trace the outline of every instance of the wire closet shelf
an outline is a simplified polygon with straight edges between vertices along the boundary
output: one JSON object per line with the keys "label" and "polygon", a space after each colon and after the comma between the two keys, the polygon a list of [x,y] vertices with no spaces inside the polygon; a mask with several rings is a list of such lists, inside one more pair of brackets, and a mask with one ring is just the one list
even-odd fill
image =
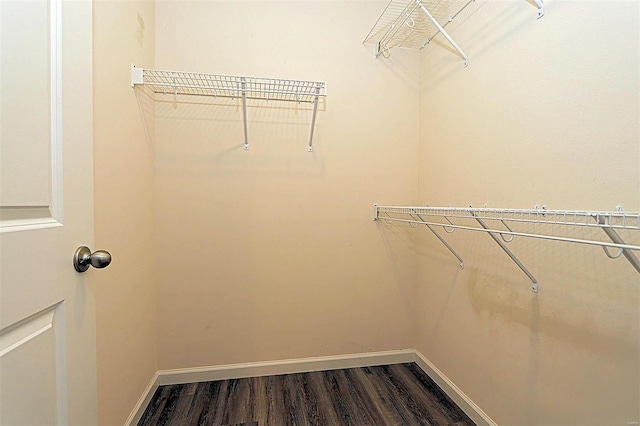
{"label": "wire closet shelf", "polygon": [[[422,49],[430,43],[437,34],[442,34],[451,45],[465,61],[465,67],[468,63],[468,57],[448,33],[445,29],[460,13],[477,0],[391,0],[362,43],[375,45],[375,58],[382,56],[387,59],[390,55],[390,49],[397,48]],[[544,15],[544,6],[542,0],[533,0],[538,9],[538,19]]]}
{"label": "wire closet shelf", "polygon": [[[460,268],[464,267],[463,259],[435,229],[441,228],[448,234],[457,229],[461,229],[488,233],[505,252],[532,281],[532,290],[537,292],[538,288],[536,279],[517,258],[505,244],[511,242],[515,236],[601,246],[608,257],[613,259],[623,255],[640,274],[640,262],[633,251],[640,251],[640,245],[626,243],[618,232],[640,232],[640,213],[616,212],[588,211],[550,210],[545,208],[527,209],[507,209],[462,207],[428,207],[382,206],[374,205],[374,220],[382,220],[388,223],[396,222],[407,223],[412,226],[425,225],[447,248],[458,259]],[[526,232],[514,230],[517,225],[526,223],[566,227],[593,228],[601,229],[610,241],[584,238],[578,238],[554,235],[550,232]],[[468,225],[465,221],[471,219],[478,223],[480,227]],[[537,230],[552,230],[545,227],[536,227]],[[614,254],[610,249],[617,249]]]}
{"label": "wire closet shelf", "polygon": [[317,81],[308,81],[285,79],[219,75],[202,73],[147,69],[131,66],[131,87],[138,85],[149,87],[155,94],[216,97],[238,99],[242,101],[245,138],[245,149],[249,148],[247,129],[247,115],[246,100],[281,101],[303,103],[311,103],[313,107],[311,129],[308,150],[313,151],[313,136],[319,98],[327,96],[326,83]]}

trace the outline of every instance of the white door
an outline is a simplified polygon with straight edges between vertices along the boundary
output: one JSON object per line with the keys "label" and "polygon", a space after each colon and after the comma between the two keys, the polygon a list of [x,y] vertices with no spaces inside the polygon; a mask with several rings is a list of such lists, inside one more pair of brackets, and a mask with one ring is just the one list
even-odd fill
{"label": "white door", "polygon": [[96,424],[97,418],[94,296],[90,281],[92,274],[101,272],[91,268],[84,274],[77,273],[72,265],[72,256],[79,245],[87,245],[93,249],[92,150],[92,9],[91,1],[35,0],[0,0],[0,344],[0,425]]}

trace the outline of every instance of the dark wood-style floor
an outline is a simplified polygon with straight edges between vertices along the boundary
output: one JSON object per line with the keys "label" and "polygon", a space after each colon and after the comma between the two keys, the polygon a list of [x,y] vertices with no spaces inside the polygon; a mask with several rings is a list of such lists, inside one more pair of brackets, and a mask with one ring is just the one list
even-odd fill
{"label": "dark wood-style floor", "polygon": [[159,387],[138,424],[139,426],[172,425],[241,425],[246,426],[325,425],[329,426],[352,425],[470,425],[474,424],[424,372],[414,363],[391,365],[216,381],[163,386]]}

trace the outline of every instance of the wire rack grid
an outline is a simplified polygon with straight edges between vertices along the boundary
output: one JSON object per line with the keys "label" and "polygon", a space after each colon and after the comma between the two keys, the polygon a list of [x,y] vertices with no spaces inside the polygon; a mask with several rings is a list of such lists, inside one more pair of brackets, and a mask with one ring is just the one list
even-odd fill
{"label": "wire rack grid", "polygon": [[378,206],[378,213],[389,214],[411,217],[417,214],[427,217],[460,218],[466,219],[473,217],[482,219],[509,222],[538,223],[552,225],[578,226],[582,227],[624,229],[640,230],[640,213],[619,212],[585,211],[554,210],[540,209],[509,209],[442,207],[422,207]]}
{"label": "wire rack grid", "polygon": [[172,71],[138,68],[131,65],[131,87],[146,86],[156,94],[171,95],[185,95],[228,98],[241,100],[243,117],[244,149],[249,150],[249,142],[247,118],[247,99],[254,99],[268,101],[291,101],[299,103],[309,103],[313,105],[308,146],[308,151],[312,153],[314,132],[319,99],[327,95],[326,83],[322,82],[285,79],[263,78],[209,74],[192,72]]}
{"label": "wire rack grid", "polygon": [[253,99],[304,102],[313,103],[317,98],[326,96],[326,84],[322,82],[284,79],[262,78],[220,75],[200,73],[142,69],[142,84],[150,87],[155,93],[162,94],[188,95],[239,98],[244,95],[247,99]]}
{"label": "wire rack grid", "polygon": [[[623,255],[632,266],[640,273],[640,261],[633,252],[640,251],[639,242],[628,244],[617,231],[623,230],[636,238],[640,229],[640,213],[587,211],[549,210],[545,208],[527,209],[508,209],[444,207],[428,207],[382,206],[374,205],[374,220],[380,219],[389,223],[396,222],[407,223],[413,227],[424,224],[459,261],[460,268],[464,268],[464,260],[448,242],[437,232],[436,228],[452,233],[456,229],[486,232],[516,264],[531,281],[531,290],[538,292],[538,283],[535,277],[506,245],[516,236],[523,237],[601,246],[608,258],[614,259]],[[588,238],[579,238],[574,235],[566,236],[553,235],[552,228],[557,225],[565,226],[568,231],[571,227],[582,228],[600,228],[610,241]],[[547,229],[541,229],[537,232],[523,232],[510,227],[517,223],[553,225]],[[472,226],[467,224],[470,219],[481,226]],[[618,249],[615,253],[610,249]]]}
{"label": "wire rack grid", "polygon": [[390,49],[398,47],[416,49],[423,49],[440,31],[427,17],[422,11],[421,7],[425,8],[440,24],[444,28],[470,4],[475,0],[391,0],[382,14],[363,42],[365,44],[377,44],[376,56],[381,55],[388,58]]}

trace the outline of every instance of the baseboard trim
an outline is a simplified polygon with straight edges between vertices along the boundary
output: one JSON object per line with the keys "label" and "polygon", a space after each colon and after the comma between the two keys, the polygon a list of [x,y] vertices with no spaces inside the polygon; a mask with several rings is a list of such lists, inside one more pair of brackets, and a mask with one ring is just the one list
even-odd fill
{"label": "baseboard trim", "polygon": [[124,424],[126,426],[137,425],[145,411],[153,396],[155,392],[158,387],[158,372],[156,372],[148,384],[140,398],[134,407],[131,413]]}
{"label": "baseboard trim", "polygon": [[413,348],[403,350],[389,351],[294,359],[191,368],[162,370],[157,371],[151,380],[125,423],[126,426],[137,425],[156,390],[159,386],[166,385],[240,378],[319,371],[338,369],[415,362],[478,426],[498,426],[495,422],[487,415],[442,372],[421,353]]}
{"label": "baseboard trim", "polygon": [[441,371],[420,352],[414,350],[415,358],[414,362],[442,389],[478,426],[498,426],[495,422]]}
{"label": "baseboard trim", "polygon": [[241,378],[328,370],[401,363],[414,361],[415,353],[412,349],[405,350],[350,354],[345,355],[305,358],[263,362],[247,363],[182,369],[162,370],[158,372],[158,385],[164,385]]}

